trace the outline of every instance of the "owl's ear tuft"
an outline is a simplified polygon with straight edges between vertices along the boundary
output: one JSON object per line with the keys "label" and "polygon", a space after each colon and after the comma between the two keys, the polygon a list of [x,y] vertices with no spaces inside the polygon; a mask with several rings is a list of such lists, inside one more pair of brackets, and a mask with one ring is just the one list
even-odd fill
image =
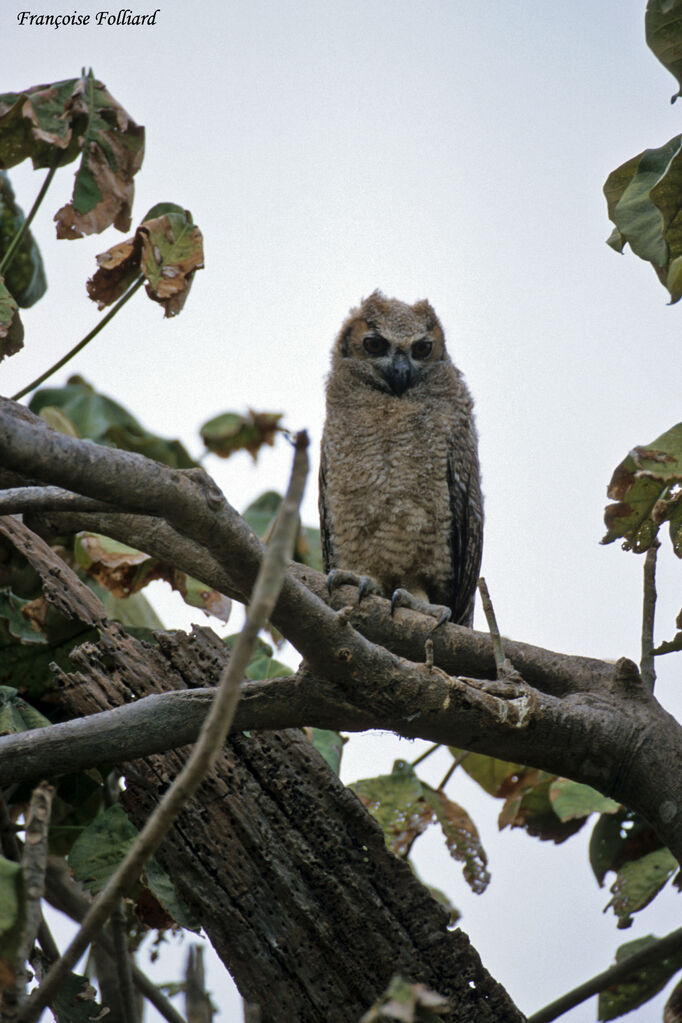
{"label": "owl's ear tuft", "polygon": [[375,325],[377,319],[387,315],[390,309],[390,301],[386,297],[379,289],[376,289],[368,298],[364,299],[358,311],[371,325]]}
{"label": "owl's ear tuft", "polygon": [[427,330],[430,331],[437,327],[440,331],[442,336],[442,329],[435,311],[428,300],[424,299],[416,303],[413,308],[416,315],[424,318]]}

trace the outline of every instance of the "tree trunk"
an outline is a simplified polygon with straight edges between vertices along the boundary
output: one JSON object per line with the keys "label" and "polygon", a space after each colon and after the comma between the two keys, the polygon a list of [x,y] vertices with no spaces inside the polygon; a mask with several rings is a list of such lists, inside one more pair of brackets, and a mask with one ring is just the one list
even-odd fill
{"label": "tree trunk", "polygon": [[[300,730],[232,736],[197,796],[192,799],[156,855],[190,905],[247,1001],[260,1004],[264,1023],[355,1022],[382,993],[394,973],[424,984],[448,998],[453,1012],[448,1018],[463,1023],[520,1023],[524,1019],[501,986],[486,972],[463,931],[449,929],[447,914],[412,873],[410,866],[387,850],[381,831],[353,793],[346,789]],[[104,650],[88,645],[79,657],[89,676],[63,676],[63,696],[73,714],[91,713],[124,701],[133,689],[138,698],[153,692],[205,684],[216,678],[227,649],[209,629],[162,637],[162,652],[132,640],[114,627],[102,640]],[[127,767],[124,803],[132,819],[141,825],[182,766],[184,750],[150,756]]]}

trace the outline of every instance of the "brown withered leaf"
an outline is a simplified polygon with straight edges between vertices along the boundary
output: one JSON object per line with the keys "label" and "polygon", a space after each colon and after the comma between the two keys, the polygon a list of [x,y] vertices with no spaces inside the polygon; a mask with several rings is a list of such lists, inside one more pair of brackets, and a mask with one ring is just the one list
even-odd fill
{"label": "brown withered leaf", "polygon": [[82,158],[76,176],[72,200],[58,211],[54,218],[57,224],[57,237],[71,239],[100,232],[113,224],[119,231],[129,230],[134,192],[133,178],[141,166],[144,154],[144,128],[137,125],[100,82],[96,81],[91,73],[80,79],[65,107],[65,114],[72,119],[85,118],[86,127],[82,142]]}
{"label": "brown withered leaf", "polygon": [[89,297],[98,304],[100,310],[118,300],[136,279],[139,274],[139,252],[133,238],[119,243],[96,257],[99,268],[88,281],[86,286]]}
{"label": "brown withered leaf", "polygon": [[171,588],[179,592],[187,604],[201,609],[225,622],[229,617],[231,610],[231,602],[228,598],[170,565],[100,534],[81,532],[75,538],[74,551],[78,564],[99,583],[119,599],[128,597],[138,592],[152,581],[161,579],[169,583]]}
{"label": "brown withered leaf", "polygon": [[422,783],[425,799],[432,809],[443,831],[447,847],[452,857],[464,864],[463,871],[465,879],[473,891],[478,894],[482,893],[489,884],[490,876],[487,870],[487,856],[482,846],[478,831],[472,819],[464,808],[450,799],[440,790],[436,790]]}
{"label": "brown withered leaf", "polygon": [[117,300],[141,274],[146,278],[146,291],[150,298],[163,306],[166,318],[178,314],[184,305],[196,270],[204,267],[203,241],[200,229],[194,224],[190,213],[173,204],[159,204],[152,209],[138,227],[133,238],[117,245],[97,256],[98,269],[87,284],[88,295],[101,309]]}

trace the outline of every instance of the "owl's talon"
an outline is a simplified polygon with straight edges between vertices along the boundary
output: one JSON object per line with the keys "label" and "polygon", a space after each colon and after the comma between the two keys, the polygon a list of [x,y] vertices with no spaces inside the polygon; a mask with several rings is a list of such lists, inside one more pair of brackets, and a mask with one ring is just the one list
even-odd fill
{"label": "owl's talon", "polygon": [[344,570],[336,569],[332,569],[327,576],[327,588],[331,597],[334,590],[344,585],[352,585],[358,587],[358,604],[369,594],[384,596],[384,592],[377,582],[368,576]]}
{"label": "owl's talon", "polygon": [[391,599],[391,614],[393,615],[397,607],[406,607],[410,609],[437,619],[436,623],[431,631],[433,632],[451,619],[452,613],[450,608],[446,606],[433,604],[416,597],[407,590],[399,587],[393,593]]}
{"label": "owl's talon", "polygon": [[[444,624],[450,621],[452,617],[452,613],[450,608],[443,606],[440,610],[440,614],[437,622],[432,631],[432,633],[434,632]],[[433,605],[434,610],[438,609],[439,605]]]}

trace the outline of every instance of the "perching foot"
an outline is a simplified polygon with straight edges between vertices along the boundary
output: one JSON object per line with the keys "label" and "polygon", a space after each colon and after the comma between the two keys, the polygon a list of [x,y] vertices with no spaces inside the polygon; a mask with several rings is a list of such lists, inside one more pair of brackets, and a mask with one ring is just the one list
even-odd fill
{"label": "perching foot", "polygon": [[327,586],[329,594],[332,595],[334,590],[343,585],[353,585],[358,587],[358,603],[360,603],[365,596],[370,595],[385,596],[384,592],[380,585],[370,577],[345,570],[333,569],[327,574]]}
{"label": "perching foot", "polygon": [[443,605],[432,604],[415,596],[405,589],[399,588],[394,591],[391,598],[391,614],[393,615],[397,607],[406,607],[410,609],[437,619],[433,629],[432,632],[450,620],[451,616],[451,609]]}

